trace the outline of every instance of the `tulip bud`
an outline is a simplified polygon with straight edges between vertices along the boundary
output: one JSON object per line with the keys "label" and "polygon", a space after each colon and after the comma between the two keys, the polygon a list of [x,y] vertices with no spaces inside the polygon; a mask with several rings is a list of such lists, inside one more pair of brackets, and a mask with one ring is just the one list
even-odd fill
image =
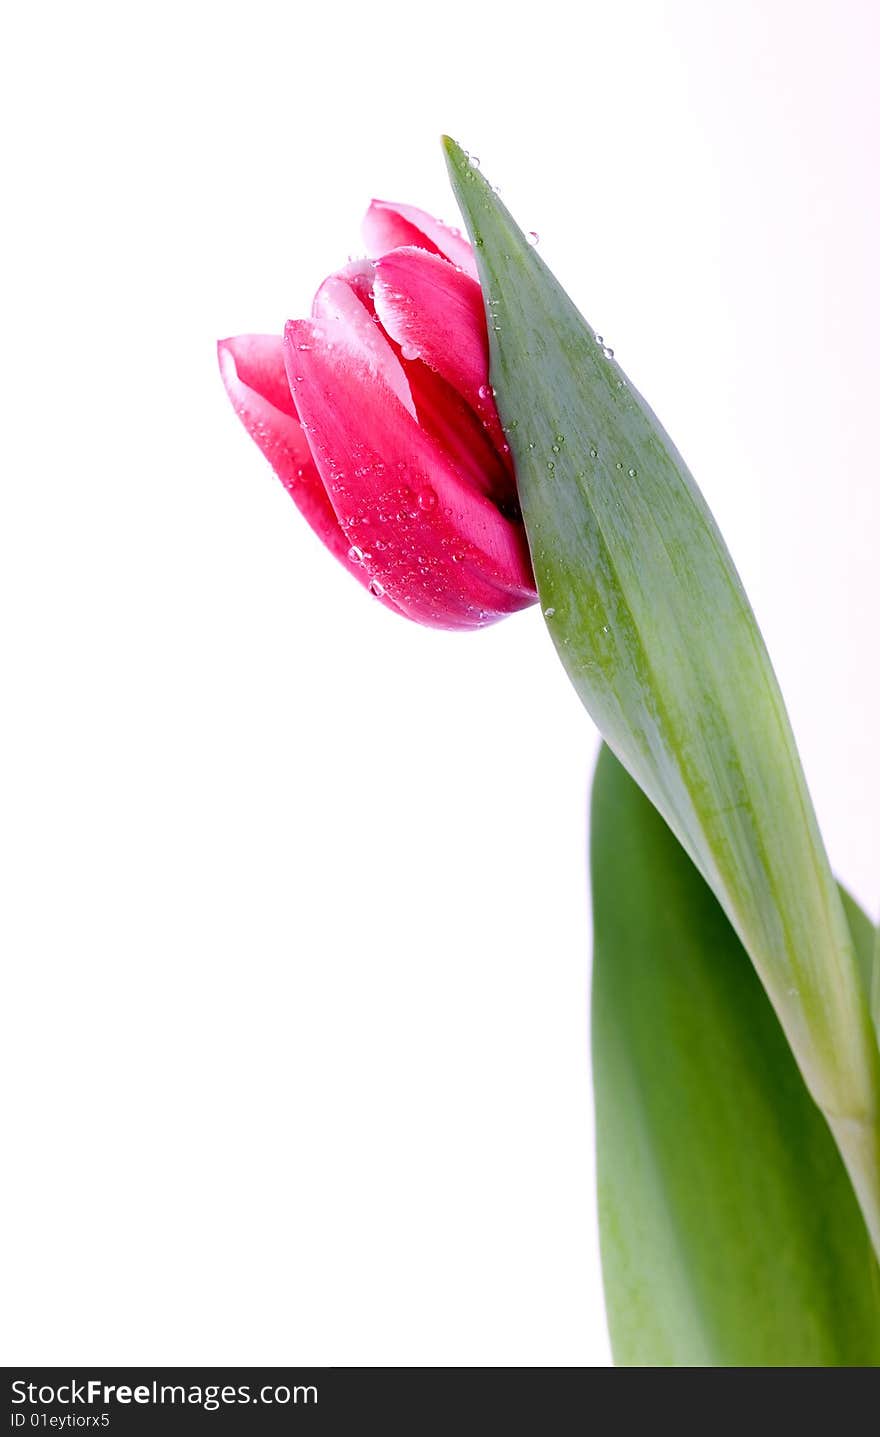
{"label": "tulip bud", "polygon": [[289,321],[282,337],[247,335],[219,342],[221,376],[238,414],[314,530],[348,570],[389,607],[417,622],[444,629],[482,627],[537,600],[516,491],[512,461],[488,382],[489,352],[485,312],[472,251],[465,238],[417,209],[373,201],[363,227],[370,258],[348,264],[321,284],[309,319]]}

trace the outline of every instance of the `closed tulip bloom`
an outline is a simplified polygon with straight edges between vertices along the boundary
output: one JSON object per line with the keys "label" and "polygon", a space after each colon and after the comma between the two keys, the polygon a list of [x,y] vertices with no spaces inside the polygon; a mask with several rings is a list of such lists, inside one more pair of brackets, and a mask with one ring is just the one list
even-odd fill
{"label": "closed tulip bloom", "polygon": [[488,341],[483,303],[471,248],[459,234],[415,208],[373,201],[364,224],[368,258],[348,264],[321,284],[308,319],[289,321],[283,336],[245,335],[219,343],[221,374],[234,407],[308,522],[345,567],[386,606],[418,622],[443,629],[482,627],[537,600],[525,534],[518,508],[513,468],[490,388]]}

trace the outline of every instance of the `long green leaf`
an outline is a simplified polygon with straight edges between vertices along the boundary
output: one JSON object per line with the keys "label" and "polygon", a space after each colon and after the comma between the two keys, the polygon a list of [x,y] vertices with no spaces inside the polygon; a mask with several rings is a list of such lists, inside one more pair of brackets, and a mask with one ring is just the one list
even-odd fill
{"label": "long green leaf", "polygon": [[[880,1286],[867,1232],[828,1127],[807,1092],[780,1026],[741,945],[719,905],[669,829],[608,749],[602,750],[594,782],[591,833],[594,929],[593,1032],[601,1243],[607,1305],[615,1359],[623,1366],[880,1366]],[[867,918],[852,904],[854,934],[870,955],[874,935]]]}
{"label": "long green leaf", "polygon": [[516,465],[519,493],[544,615],[570,678],[606,740],[664,817],[717,896],[762,978],[810,1089],[831,1124],[880,1252],[880,1063],[845,917],[821,840],[779,688],[744,590],[712,516],[669,437],[467,156],[451,141],[444,141],[452,184],[475,247],[489,323],[491,378]]}

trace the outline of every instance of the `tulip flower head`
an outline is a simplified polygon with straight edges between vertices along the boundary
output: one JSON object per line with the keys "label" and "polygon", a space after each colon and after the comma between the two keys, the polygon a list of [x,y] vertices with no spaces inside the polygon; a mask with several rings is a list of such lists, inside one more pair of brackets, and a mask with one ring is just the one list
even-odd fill
{"label": "tulip flower head", "polygon": [[246,335],[221,341],[218,348],[223,383],[241,419],[313,529],[346,568],[386,606],[422,624],[448,629],[481,627],[535,602],[537,596],[517,498],[513,467],[489,382],[489,347],[483,301],[471,247],[461,235],[416,208],[373,201],[364,222],[368,258],[352,262],[325,280],[315,296],[310,319],[289,321],[282,336]]}

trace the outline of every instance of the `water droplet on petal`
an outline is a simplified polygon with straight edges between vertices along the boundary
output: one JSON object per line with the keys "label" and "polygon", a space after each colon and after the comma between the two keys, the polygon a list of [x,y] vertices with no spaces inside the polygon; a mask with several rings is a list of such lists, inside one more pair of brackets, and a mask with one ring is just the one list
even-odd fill
{"label": "water droplet on petal", "polygon": [[358,564],[363,564],[364,560],[364,551],[359,547],[353,544],[348,551],[348,558],[350,562]]}
{"label": "water droplet on petal", "polygon": [[369,591],[374,597],[381,598],[386,592],[384,587],[379,580],[375,579],[370,580]]}
{"label": "water droplet on petal", "polygon": [[539,242],[539,234],[535,231],[531,231],[527,233],[529,242],[532,246],[537,246]]}
{"label": "water droplet on petal", "polygon": [[435,508],[437,501],[435,492],[431,488],[427,488],[419,492],[417,501],[420,511],[429,512]]}

